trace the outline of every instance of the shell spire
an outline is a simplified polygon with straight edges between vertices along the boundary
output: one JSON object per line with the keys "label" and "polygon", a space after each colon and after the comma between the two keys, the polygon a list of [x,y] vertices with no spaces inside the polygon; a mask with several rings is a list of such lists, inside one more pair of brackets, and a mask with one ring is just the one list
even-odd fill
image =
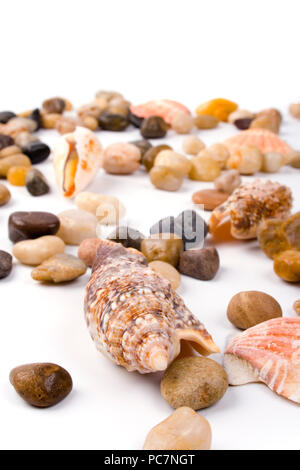
{"label": "shell spire", "polygon": [[102,240],[94,262],[92,275],[86,289],[85,302],[85,314],[90,333],[98,349],[105,354],[114,362],[124,367],[129,371],[137,371],[141,373],[147,373],[165,370],[168,366],[180,352],[180,340],[186,340],[191,341],[192,346],[204,355],[219,352],[219,348],[214,343],[211,337],[200,322],[186,307],[183,301],[172,289],[170,283],[148,267],[147,262],[143,255],[135,250],[125,248],[121,245],[110,241]]}

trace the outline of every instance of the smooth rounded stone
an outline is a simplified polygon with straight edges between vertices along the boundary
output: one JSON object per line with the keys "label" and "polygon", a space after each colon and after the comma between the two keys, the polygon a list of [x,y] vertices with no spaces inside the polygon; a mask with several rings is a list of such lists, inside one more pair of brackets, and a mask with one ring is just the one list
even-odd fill
{"label": "smooth rounded stone", "polygon": [[126,209],[124,205],[119,201],[118,200],[118,204],[104,203],[100,204],[97,208],[96,212],[96,216],[98,221],[101,225],[118,225],[120,220],[124,217],[126,213]]}
{"label": "smooth rounded stone", "polygon": [[205,114],[197,116],[196,116],[194,120],[195,126],[199,129],[212,129],[217,127],[219,123],[219,118],[218,120],[215,116],[207,115],[203,115]]}
{"label": "smooth rounded stone", "polygon": [[263,171],[267,173],[275,173],[279,171],[281,167],[284,163],[284,158],[282,154],[278,152],[268,152],[263,155],[263,159],[262,170]]}
{"label": "smooth rounded stone", "polygon": [[300,281],[300,251],[291,250],[287,250],[282,252],[275,257],[274,262],[274,270],[277,275],[282,279],[288,282],[299,283]]}
{"label": "smooth rounded stone", "polygon": [[254,118],[249,118],[245,117],[247,118],[240,118],[235,120],[233,124],[237,127],[237,129],[241,130],[245,130],[249,129]]}
{"label": "smooth rounded stone", "polygon": [[170,283],[172,288],[175,290],[179,287],[181,281],[181,277],[179,273],[171,264],[161,261],[153,261],[149,263],[149,267],[154,271],[163,277],[167,279]]}
{"label": "smooth rounded stone", "polygon": [[235,149],[228,159],[226,164],[228,169],[234,169],[238,170],[240,174],[245,175],[250,175],[254,174],[258,172],[262,169],[263,163],[263,156],[259,149],[255,147],[250,145],[246,145]]}
{"label": "smooth rounded stone", "polygon": [[64,99],[58,97],[54,97],[46,100],[42,103],[43,110],[47,113],[55,113],[62,114],[64,111],[66,107],[66,103]]}
{"label": "smooth rounded stone", "polygon": [[212,157],[208,156],[195,156],[190,161],[192,166],[189,174],[189,178],[193,180],[200,181],[206,181],[208,182],[213,181],[221,175],[221,170],[219,165]]}
{"label": "smooth rounded stone", "polygon": [[0,159],[0,177],[4,177],[6,178],[10,168],[15,167],[21,167],[30,168],[31,166],[31,162],[29,158],[25,155],[20,153],[3,158]]}
{"label": "smooth rounded stone", "polygon": [[141,244],[145,237],[141,232],[137,230],[127,226],[118,226],[108,235],[107,239],[115,242],[120,243],[126,248],[133,248],[140,251],[141,249]]}
{"label": "smooth rounded stone", "polygon": [[4,184],[0,183],[0,206],[2,206],[8,203],[11,197],[10,191],[8,189]]}
{"label": "smooth rounded stone", "polygon": [[45,236],[32,240],[24,240],[19,242],[14,245],[13,250],[13,255],[23,264],[32,266],[36,266],[40,264],[51,257],[57,254],[65,252],[65,245],[63,241],[58,236],[49,236]]}
{"label": "smooth rounded stone", "polygon": [[39,141],[39,138],[35,135],[25,131],[20,133],[15,137],[15,145],[21,148],[25,147],[30,143]]}
{"label": "smooth rounded stone", "polygon": [[278,254],[283,251],[289,250],[290,246],[286,237],[283,230],[283,221],[280,219],[265,219],[259,224],[257,232],[257,236],[260,246],[263,251],[268,257],[272,259]]}
{"label": "smooth rounded stone", "polygon": [[254,113],[250,112],[249,110],[241,109],[237,109],[237,110],[232,112],[229,116],[228,118],[228,122],[233,125],[235,121],[239,119],[244,119],[249,118],[253,119],[255,117]]}
{"label": "smooth rounded stone", "polygon": [[46,212],[23,212],[15,212],[10,215],[8,223],[9,233],[9,239],[14,243],[24,240],[31,239],[35,239],[47,235],[56,235],[60,225],[60,221],[56,215]]}
{"label": "smooth rounded stone", "polygon": [[294,249],[300,250],[300,211],[298,211],[298,212],[292,215],[285,220],[282,225],[282,229],[285,236],[290,246]]}
{"label": "smooth rounded stone", "polygon": [[111,113],[107,110],[107,111],[102,112],[98,119],[99,126],[104,130],[113,131],[121,131],[125,130],[128,126],[129,125],[129,121],[127,117],[121,114],[117,114]]}
{"label": "smooth rounded stone", "polygon": [[16,391],[24,401],[33,406],[43,408],[55,405],[63,400],[71,392],[73,385],[71,376],[67,371],[58,365],[49,363],[37,363],[19,366],[13,369],[10,373],[10,381]]}
{"label": "smooth rounded stone", "polygon": [[14,140],[13,138],[9,136],[4,134],[0,134],[0,150],[4,149],[6,147],[14,145]]}
{"label": "smooth rounded stone", "polygon": [[3,148],[5,149],[0,150],[0,159],[2,159],[6,157],[21,153],[19,146],[15,145],[10,145],[10,146]]}
{"label": "smooth rounded stone", "polygon": [[191,155],[196,155],[202,150],[205,148],[205,145],[198,137],[194,136],[187,136],[184,140],[182,146],[183,151],[188,154]]}
{"label": "smooth rounded stone", "polygon": [[10,120],[6,125],[6,130],[8,134],[14,137],[15,136],[20,132],[28,131],[29,132],[33,132],[37,130],[37,125],[36,121],[27,117],[21,117],[17,116],[17,117],[10,119]]}
{"label": "smooth rounded stone", "polygon": [[182,274],[201,280],[211,280],[214,278],[218,271],[220,263],[219,256],[217,250],[213,247],[209,247],[205,248],[185,251],[181,253],[179,265],[179,270]]}
{"label": "smooth rounded stone", "polygon": [[5,124],[11,119],[17,116],[16,115],[14,112],[8,111],[3,111],[1,112],[0,113],[0,124]]}
{"label": "smooth rounded stone", "polygon": [[142,159],[145,153],[151,148],[152,148],[152,144],[147,140],[145,139],[141,139],[143,140],[138,140],[130,142],[130,144],[134,145],[140,150],[141,154],[141,159]]}
{"label": "smooth rounded stone", "polygon": [[96,230],[98,222],[96,216],[86,211],[81,210],[71,209],[58,214],[58,217],[60,221],[60,226],[59,230],[57,234],[66,244],[73,245],[79,245],[84,240],[88,238],[96,238]]}
{"label": "smooth rounded stone", "polygon": [[59,283],[66,282],[74,280],[82,275],[86,273],[86,264],[80,259],[72,255],[66,254],[57,254],[48,259],[35,268],[33,270],[31,274],[32,278],[37,281]]}
{"label": "smooth rounded stone", "polygon": [[224,145],[220,143],[216,143],[207,148],[203,149],[198,155],[199,156],[213,159],[218,165],[219,165],[220,169],[224,169],[226,166],[227,161],[230,156],[229,152],[225,145]]}
{"label": "smooth rounded stone", "polygon": [[78,256],[88,267],[92,267],[94,259],[95,259],[96,253],[99,246],[102,242],[102,240],[98,238],[90,238],[82,241],[78,249]]}
{"label": "smooth rounded stone", "polygon": [[83,126],[93,131],[97,130],[99,126],[98,121],[98,119],[92,116],[88,116],[87,114],[87,116],[83,116],[82,119]]}
{"label": "smooth rounded stone", "polygon": [[229,194],[219,191],[215,189],[203,189],[193,194],[192,199],[194,203],[195,204],[199,205],[203,205],[205,211],[211,211],[223,203],[228,199],[229,195]]}
{"label": "smooth rounded stone", "polygon": [[183,155],[173,151],[174,150],[162,150],[155,158],[154,166],[168,167],[176,171],[184,176],[188,174],[191,169],[191,164],[189,160]]}
{"label": "smooth rounded stone", "polygon": [[144,255],[149,263],[157,260],[166,262],[176,267],[179,261],[180,255],[184,247],[182,239],[175,234],[169,233],[163,233],[161,234],[154,234],[149,238],[143,240],[141,246],[141,250]]}
{"label": "smooth rounded stone", "polygon": [[295,151],[290,155],[289,156],[289,165],[295,168],[299,169],[300,167],[300,152]]}
{"label": "smooth rounded stone", "polygon": [[191,248],[198,246],[203,243],[206,236],[208,232],[208,227],[205,221],[196,211],[192,210],[185,210],[178,215],[175,219],[174,230],[177,235],[183,240],[185,250]]}
{"label": "smooth rounded stone", "polygon": [[103,159],[102,166],[104,170],[108,173],[113,174],[130,174],[134,172],[139,168],[141,159],[141,153],[139,149],[134,145],[126,143],[115,143],[108,146],[105,150],[103,154]]}
{"label": "smooth rounded stone", "polygon": [[50,154],[50,149],[48,145],[42,142],[36,141],[27,144],[27,146],[22,148],[22,152],[28,156],[32,164],[37,164],[42,162],[48,158]]}
{"label": "smooth rounded stone", "polygon": [[25,184],[28,191],[32,196],[41,196],[46,194],[50,192],[50,188],[43,174],[38,170],[34,168],[30,168],[26,175]]}
{"label": "smooth rounded stone", "polygon": [[34,121],[36,121],[35,122],[37,126],[36,130],[37,130],[41,129],[42,125],[42,120],[40,110],[37,108],[36,108],[29,114],[28,118]]}
{"label": "smooth rounded stone", "polygon": [[168,128],[168,126],[164,119],[159,116],[151,116],[145,119],[144,119],[140,128],[140,131],[143,137],[147,139],[149,138],[153,139],[154,138],[161,138],[165,136],[167,132]]}
{"label": "smooth rounded stone", "polygon": [[217,362],[205,357],[185,357],[174,361],[168,368],[161,381],[161,393],[164,399],[175,409],[185,406],[189,407],[195,410],[203,409],[213,405],[221,399],[227,390],[228,386],[228,380],[226,372]]}
{"label": "smooth rounded stone", "polygon": [[300,315],[300,300],[296,300],[293,305],[293,308],[295,312],[299,315]]}
{"label": "smooth rounded stone", "polygon": [[7,173],[7,180],[11,185],[16,186],[25,186],[25,182],[27,173],[30,169],[22,166],[14,166],[9,169]]}
{"label": "smooth rounded stone", "polygon": [[0,279],[6,278],[10,273],[12,269],[12,256],[8,253],[2,250],[0,250]]}
{"label": "smooth rounded stone", "polygon": [[171,123],[171,127],[176,133],[181,134],[187,134],[191,132],[195,125],[193,116],[189,114],[182,112],[177,112],[173,118]]}
{"label": "smooth rounded stone", "polygon": [[277,318],[282,317],[282,310],[278,302],[271,296],[263,292],[257,291],[245,291],[237,294],[230,300],[227,310],[227,318],[233,325],[240,329],[245,330],[265,321],[267,321],[273,318]]}
{"label": "smooth rounded stone", "polygon": [[140,128],[143,122],[144,118],[142,118],[136,115],[130,111],[129,110],[128,118],[130,122],[134,127],[139,128]]}
{"label": "smooth rounded stone", "polygon": [[171,147],[168,145],[160,145],[158,146],[152,147],[146,151],[142,157],[142,163],[145,167],[147,172],[149,172],[154,165],[155,160],[159,153],[164,150],[171,150]]}
{"label": "smooth rounded stone", "polygon": [[89,192],[80,192],[75,198],[74,202],[79,209],[89,212],[95,215],[97,210],[98,206],[102,204],[109,204],[113,205],[117,207],[120,203],[119,199],[113,196]]}
{"label": "smooth rounded stone", "polygon": [[146,438],[143,448],[145,450],[209,450],[211,446],[212,435],[211,428],[207,420],[190,408],[186,407],[181,407],[176,410],[166,419],[151,429]]}
{"label": "smooth rounded stone", "polygon": [[166,191],[177,191],[182,185],[184,179],[184,175],[177,170],[170,167],[158,166],[154,166],[150,171],[149,176],[150,174],[150,180],[153,185],[158,189]]}
{"label": "smooth rounded stone", "polygon": [[228,195],[232,194],[234,190],[238,188],[241,184],[242,183],[240,173],[236,170],[228,170],[224,172],[214,181],[215,190],[220,191],[227,193]]}

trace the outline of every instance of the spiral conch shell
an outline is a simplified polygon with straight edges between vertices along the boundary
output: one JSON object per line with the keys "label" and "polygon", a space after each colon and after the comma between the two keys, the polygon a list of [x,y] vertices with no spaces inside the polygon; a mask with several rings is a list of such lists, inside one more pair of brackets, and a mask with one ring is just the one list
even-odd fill
{"label": "spiral conch shell", "polygon": [[222,224],[229,220],[231,225],[231,233],[234,238],[241,239],[247,239],[256,238],[258,225],[265,218],[283,218],[289,215],[292,204],[292,198],[290,189],[277,182],[273,182],[266,180],[259,180],[259,179],[242,185],[234,191],[230,197],[223,204],[219,206],[212,212],[209,224],[210,231],[213,233]]}
{"label": "spiral conch shell", "polygon": [[59,140],[53,151],[54,161],[54,166],[56,178],[59,187],[65,197],[69,198],[73,197],[85,188],[92,180],[95,176],[101,163],[102,157],[102,146],[94,133],[88,129],[78,126],[74,132],[63,135]]}
{"label": "spiral conch shell", "polygon": [[96,257],[94,261],[92,275],[86,289],[85,302],[85,315],[91,336],[95,343],[98,350],[104,353],[115,363],[124,367],[129,371],[137,371],[141,373],[146,373],[165,370],[167,367],[180,352],[180,340],[190,341],[194,349],[204,355],[219,352],[219,348],[214,343],[211,337],[200,322],[187,308],[182,300],[172,289],[170,283],[148,267],[147,262],[142,254],[133,249],[126,249],[122,245],[106,240],[102,240],[98,248]]}

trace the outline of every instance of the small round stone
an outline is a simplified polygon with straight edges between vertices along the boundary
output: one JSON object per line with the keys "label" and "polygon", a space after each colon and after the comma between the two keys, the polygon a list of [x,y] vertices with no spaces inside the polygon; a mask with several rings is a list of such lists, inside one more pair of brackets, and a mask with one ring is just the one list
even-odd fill
{"label": "small round stone", "polygon": [[2,159],[6,157],[14,155],[19,154],[21,153],[20,149],[18,145],[10,145],[10,146],[3,148],[5,149],[0,150],[0,159]]}
{"label": "small round stone", "polygon": [[214,182],[215,190],[220,191],[227,193],[228,195],[232,194],[234,190],[238,188],[241,184],[241,180],[240,173],[236,170],[230,170],[223,172]]}
{"label": "small round stone", "polygon": [[43,110],[47,113],[55,113],[62,114],[66,108],[66,104],[64,99],[57,97],[56,97],[45,100],[42,105],[43,106]]}
{"label": "small round stone", "polygon": [[285,236],[289,244],[293,249],[300,250],[300,211],[298,211],[298,212],[292,215],[285,220],[282,225],[282,229]]}
{"label": "small round stone", "polygon": [[24,400],[32,406],[43,408],[55,405],[64,399],[72,391],[72,379],[69,373],[61,367],[55,364],[47,363],[37,363],[20,366],[12,370],[10,374],[10,381],[16,391],[21,397]]}
{"label": "small round stone", "polygon": [[221,169],[223,169],[226,167],[226,163],[230,155],[227,149],[223,144],[217,143],[212,145],[208,148],[202,150],[199,154],[199,156],[208,157],[212,158],[218,164]]}
{"label": "small round stone", "polygon": [[172,288],[175,290],[179,287],[181,281],[181,277],[179,273],[171,264],[161,261],[153,261],[149,263],[149,267],[154,271],[159,274],[170,282]]}
{"label": "small round stone", "polygon": [[192,167],[189,173],[189,178],[193,180],[200,181],[213,181],[220,176],[221,172],[220,166],[218,164],[214,159],[209,156],[196,156],[190,160]]}
{"label": "small round stone", "polygon": [[184,175],[176,170],[169,167],[159,166],[154,166],[150,172],[150,179],[152,184],[158,189],[169,191],[177,191],[181,186],[183,182]]}
{"label": "small round stone", "polygon": [[263,163],[263,156],[259,149],[253,146],[247,145],[249,146],[243,146],[234,150],[234,151],[230,156],[227,162],[227,169],[234,169],[238,170],[240,174],[249,175],[254,174],[262,169]]}
{"label": "small round stone", "polygon": [[125,130],[128,126],[129,125],[129,121],[127,117],[121,114],[116,114],[112,113],[107,110],[103,112],[102,112],[98,119],[99,127],[105,130],[112,131],[121,131]]}
{"label": "small round stone", "polygon": [[181,253],[179,265],[179,272],[185,275],[201,280],[212,280],[218,272],[220,264],[219,256],[217,250],[213,247],[209,247],[207,248],[188,250]]}
{"label": "small round stone", "polygon": [[296,283],[300,282],[300,251],[291,250],[287,250],[282,252],[274,258],[274,270],[277,275],[282,279],[288,282]]}
{"label": "small round stone", "polygon": [[213,405],[221,399],[227,390],[228,386],[228,380],[226,372],[217,362],[205,357],[186,357],[174,361],[169,367],[162,378],[161,385],[161,393],[163,397],[172,407],[176,409],[183,406],[187,406],[195,410],[203,409]]}
{"label": "small round stone", "polygon": [[147,140],[145,139],[141,139],[143,140],[139,140],[135,141],[129,143],[133,145],[134,145],[140,150],[141,154],[141,160],[145,154],[148,150],[152,148],[152,144]]}
{"label": "small round stone", "polygon": [[31,166],[31,162],[29,158],[25,155],[20,153],[21,154],[16,154],[3,158],[0,159],[0,177],[4,177],[6,178],[10,168],[15,167],[21,167],[30,168]]}
{"label": "small round stone", "polygon": [[39,138],[35,135],[28,132],[21,132],[16,136],[15,141],[16,146],[20,147],[21,148],[26,148],[28,144],[32,143],[30,142],[35,142],[39,141]]}
{"label": "small round stone", "polygon": [[237,109],[237,110],[231,113],[228,118],[228,122],[231,124],[234,124],[237,120],[246,119],[254,119],[255,115],[251,112],[247,110],[241,109]]}
{"label": "small round stone", "polygon": [[229,194],[219,191],[215,189],[204,189],[194,193],[192,197],[193,203],[199,205],[203,205],[205,211],[211,211],[215,209],[217,207],[222,204],[228,199],[229,195]]}
{"label": "small round stone", "polygon": [[0,122],[1,124],[5,124],[11,119],[17,116],[16,115],[14,112],[8,111],[3,111],[1,112],[0,113]]}
{"label": "small round stone", "polygon": [[156,260],[161,261],[167,262],[175,267],[178,265],[180,254],[183,249],[183,242],[181,238],[174,234],[170,233],[164,233],[162,234],[154,234],[149,238],[143,240],[141,246],[141,250],[144,255],[149,263]]}
{"label": "small round stone", "polygon": [[282,154],[278,152],[268,152],[263,155],[263,159],[262,170],[263,171],[267,173],[275,173],[279,171],[281,167],[284,163],[284,158]]}
{"label": "small round stone", "polygon": [[249,129],[253,120],[253,118],[239,118],[241,119],[237,119],[234,121],[234,125],[238,128],[237,129],[241,130],[245,130]]}
{"label": "small round stone", "polygon": [[12,269],[12,256],[8,253],[2,250],[0,250],[0,279],[6,278],[10,273]]}
{"label": "small round stone", "polygon": [[60,131],[63,126],[62,124],[58,124],[59,122],[62,123],[61,122],[65,123],[65,120],[61,121],[62,116],[60,115],[62,114],[54,113],[46,113],[42,112],[41,116],[42,126],[43,129],[56,129]]}
{"label": "small round stone", "polygon": [[12,137],[9,136],[4,134],[0,134],[0,150],[4,149],[6,147],[14,145],[14,141]]}
{"label": "small round stone", "polygon": [[103,156],[103,167],[106,172],[112,174],[130,174],[136,171],[140,167],[141,154],[140,150],[134,145],[127,143],[116,143],[108,146],[105,150]]}
{"label": "small round stone", "polygon": [[201,130],[202,129],[212,129],[217,127],[219,123],[219,121],[215,116],[205,115],[204,114],[202,115],[196,116],[194,122],[197,128]]}
{"label": "small round stone", "polygon": [[31,239],[35,239],[47,235],[55,235],[59,229],[60,223],[58,217],[53,214],[46,212],[15,212],[10,215],[8,223],[10,240],[14,243],[24,240]]}
{"label": "small round stone", "polygon": [[292,116],[297,119],[300,119],[300,103],[292,103],[289,107],[289,111]]}
{"label": "small round stone", "polygon": [[33,240],[24,240],[19,242],[14,245],[13,250],[13,255],[23,264],[32,266],[36,266],[40,264],[51,257],[57,254],[65,252],[65,245],[63,241],[59,237],[55,236],[44,236]]}
{"label": "small round stone", "polygon": [[289,249],[290,247],[289,243],[283,230],[283,221],[280,219],[265,219],[260,223],[258,227],[257,236],[260,246],[263,251],[268,257],[272,259],[278,254]]}
{"label": "small round stone", "polygon": [[42,162],[48,158],[50,154],[50,149],[48,145],[42,142],[34,141],[36,142],[31,142],[27,144],[27,146],[22,148],[23,153],[27,155],[29,158],[32,164],[37,164]]}
{"label": "small round stone", "polygon": [[73,245],[79,245],[84,240],[88,238],[96,238],[96,230],[98,222],[96,216],[86,211],[80,210],[72,209],[60,213],[58,216],[60,222],[60,226],[59,230],[57,234],[66,244]]}
{"label": "small round stone", "polygon": [[184,176],[188,174],[191,169],[191,164],[189,160],[183,155],[173,151],[174,150],[161,150],[155,159],[154,166],[168,167],[176,171]]}
{"label": "small round stone", "polygon": [[87,265],[85,266],[91,267],[95,258],[97,250],[99,246],[102,242],[102,240],[98,238],[90,238],[82,241],[78,249],[78,257]]}
{"label": "small round stone", "polygon": [[170,146],[168,145],[161,145],[153,147],[152,147],[146,151],[142,157],[142,163],[145,167],[147,171],[148,173],[154,165],[155,160],[159,153],[164,150],[172,150]]}
{"label": "small round stone", "polygon": [[205,145],[198,137],[194,136],[187,136],[184,140],[182,146],[184,152],[190,155],[198,155],[200,151],[204,149]]}
{"label": "small round stone", "polygon": [[47,116],[51,116],[50,122],[47,123],[49,127],[54,124],[55,129],[61,134],[71,133],[71,132],[75,131],[76,127],[81,125],[82,124],[80,119],[76,117],[69,116],[65,116],[58,114],[52,114]]}
{"label": "small round stone", "polygon": [[44,176],[40,171],[35,168],[30,168],[26,175],[25,184],[28,191],[32,196],[41,196],[46,194],[49,193],[50,189],[48,184]]}
{"label": "small round stone", "polygon": [[126,248],[133,248],[140,251],[141,249],[141,244],[145,237],[141,232],[137,230],[127,226],[119,226],[109,234],[108,239],[115,242],[120,243]]}
{"label": "small round stone", "polygon": [[75,203],[78,209],[89,212],[95,215],[98,207],[103,204],[109,204],[113,205],[117,207],[120,203],[119,199],[113,196],[89,192],[80,192],[75,198]]}
{"label": "small round stone", "polygon": [[294,302],[293,307],[295,312],[299,315],[300,315],[300,300],[298,300]]}
{"label": "small round stone", "polygon": [[177,112],[171,122],[171,127],[176,133],[181,134],[186,134],[190,133],[194,126],[195,125],[193,116],[189,114],[181,112]]}
{"label": "small round stone", "polygon": [[58,283],[67,282],[74,280],[82,275],[86,273],[86,266],[84,262],[78,258],[72,255],[66,254],[57,254],[48,259],[34,269],[31,274],[32,278],[37,281],[44,282]]}
{"label": "small round stone", "polygon": [[164,120],[159,116],[151,116],[151,117],[144,119],[140,129],[140,131],[143,137],[147,139],[160,138],[164,137],[166,135],[168,128],[168,126]]}
{"label": "small round stone", "polygon": [[265,129],[269,130],[274,133],[278,134],[279,130],[280,124],[277,117],[269,115],[261,115],[260,117],[258,116],[254,119],[252,121],[250,125],[250,129]]}
{"label": "small round stone", "polygon": [[15,186],[25,186],[26,176],[29,170],[28,166],[27,168],[22,166],[14,166],[9,169],[7,173],[7,179],[9,183]]}
{"label": "small round stone", "polygon": [[0,183],[0,206],[2,206],[8,203],[11,197],[10,191],[7,188],[4,184]]}
{"label": "small round stone", "polygon": [[83,126],[93,131],[97,130],[99,126],[98,121],[98,119],[92,116],[86,116],[82,117],[82,122]]}

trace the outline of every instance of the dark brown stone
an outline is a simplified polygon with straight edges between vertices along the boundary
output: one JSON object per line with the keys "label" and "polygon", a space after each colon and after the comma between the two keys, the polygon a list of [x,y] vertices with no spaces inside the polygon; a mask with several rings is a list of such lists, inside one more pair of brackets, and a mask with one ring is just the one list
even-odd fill
{"label": "dark brown stone", "polygon": [[207,248],[198,249],[192,250],[188,250],[181,253],[179,265],[179,270],[182,274],[201,280],[210,280],[214,278],[219,268],[220,261],[219,260],[219,256],[217,250],[213,247],[209,247]]}
{"label": "dark brown stone", "polygon": [[159,116],[151,116],[150,118],[144,119],[140,129],[142,136],[147,139],[148,138],[161,138],[165,136],[167,132],[168,128],[168,126],[166,122]]}
{"label": "dark brown stone", "polygon": [[39,237],[47,235],[55,235],[59,229],[60,223],[58,217],[53,214],[46,212],[15,212],[10,215],[8,223],[9,237],[11,241],[15,243],[23,240],[39,238]]}
{"label": "dark brown stone", "polygon": [[8,276],[10,273],[12,269],[12,256],[8,253],[4,251],[0,250],[0,279],[2,279]]}

